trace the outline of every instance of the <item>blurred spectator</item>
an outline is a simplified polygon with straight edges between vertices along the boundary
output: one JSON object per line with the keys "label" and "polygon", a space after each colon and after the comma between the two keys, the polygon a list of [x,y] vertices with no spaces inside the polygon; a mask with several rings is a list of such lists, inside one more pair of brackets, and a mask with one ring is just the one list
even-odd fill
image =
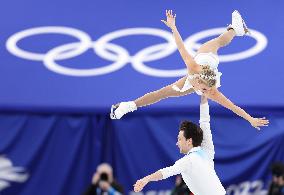
{"label": "blurred spectator", "polygon": [[274,163],[271,168],[272,174],[272,180],[269,188],[268,195],[284,195],[284,164],[280,163]]}
{"label": "blurred spectator", "polygon": [[185,183],[182,178],[181,175],[178,175],[176,178],[175,188],[172,190],[171,195],[192,195],[194,194],[190,191]]}
{"label": "blurred spectator", "polygon": [[89,186],[84,194],[85,195],[99,195],[103,194],[116,195],[123,194],[123,189],[121,185],[116,182],[113,176],[113,172],[112,168],[109,164],[105,163],[103,163],[98,166],[96,171],[93,176],[92,180],[92,184]]}

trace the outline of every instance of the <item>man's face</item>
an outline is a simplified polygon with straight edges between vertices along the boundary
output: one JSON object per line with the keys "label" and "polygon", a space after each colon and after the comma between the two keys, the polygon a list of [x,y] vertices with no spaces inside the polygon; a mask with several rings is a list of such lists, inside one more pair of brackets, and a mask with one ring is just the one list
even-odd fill
{"label": "man's face", "polygon": [[180,153],[187,154],[188,152],[192,147],[192,141],[191,141],[192,139],[191,138],[186,140],[186,138],[184,136],[184,131],[179,131],[178,137],[177,138],[177,142],[176,144],[180,150]]}

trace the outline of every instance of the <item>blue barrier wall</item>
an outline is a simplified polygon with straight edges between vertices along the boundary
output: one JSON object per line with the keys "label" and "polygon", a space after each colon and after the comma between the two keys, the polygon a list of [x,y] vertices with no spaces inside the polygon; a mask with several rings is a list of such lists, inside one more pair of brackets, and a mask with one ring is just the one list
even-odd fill
{"label": "blue barrier wall", "polygon": [[[23,195],[38,194],[47,195],[72,194],[76,195],[82,193],[91,180],[92,175],[99,162],[110,162],[114,168],[114,174],[125,187],[126,192],[130,192],[136,180],[156,170],[170,165],[181,156],[178,149],[175,145],[180,121],[186,118],[198,123],[199,116],[194,110],[190,113],[167,112],[158,114],[145,114],[141,113],[130,115],[123,120],[115,121],[110,120],[107,115],[82,115],[76,114],[72,115],[32,114],[1,114],[0,121],[0,152],[13,162],[13,167],[22,167],[26,170],[21,174],[28,174],[29,178],[22,182],[15,182],[8,180],[11,186],[3,189],[3,194],[19,194]],[[238,190],[244,193],[242,185],[247,184],[249,191],[262,193],[267,187],[270,176],[269,166],[274,161],[284,161],[284,132],[283,128],[284,122],[283,114],[275,111],[269,115],[271,125],[259,131],[253,128],[244,120],[233,116],[215,112],[212,108],[211,123],[216,152],[215,161],[216,171],[225,187],[232,192],[228,194],[235,194]],[[151,184],[146,188],[145,192],[153,190],[170,190],[173,185],[173,178],[168,180]]]}

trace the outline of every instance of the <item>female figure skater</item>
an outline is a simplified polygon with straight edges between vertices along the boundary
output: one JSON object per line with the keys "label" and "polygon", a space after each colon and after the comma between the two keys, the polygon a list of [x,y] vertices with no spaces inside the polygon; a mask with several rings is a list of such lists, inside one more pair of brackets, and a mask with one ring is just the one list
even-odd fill
{"label": "female figure skater", "polygon": [[259,130],[261,126],[267,126],[269,122],[266,118],[255,118],[251,116],[224,96],[217,88],[220,87],[220,78],[221,74],[217,69],[219,62],[217,53],[220,48],[229,44],[235,36],[243,36],[249,33],[248,29],[244,21],[238,11],[235,10],[232,14],[232,24],[228,26],[227,31],[222,34],[218,37],[211,40],[203,44],[199,49],[195,57],[192,57],[187,51],[175,24],[176,15],[173,15],[172,10],[166,10],[167,21],[162,20],[162,22],[168,26],[172,31],[178,50],[182,58],[186,65],[188,72],[188,74],[172,84],[155,91],[148,93],[141,97],[133,101],[123,102],[112,106],[110,117],[113,119],[119,119],[128,112],[132,112],[136,110],[140,107],[152,104],[169,97],[177,97],[189,94],[195,92],[199,95],[203,95],[208,98],[231,110],[235,113],[248,121],[251,125]]}

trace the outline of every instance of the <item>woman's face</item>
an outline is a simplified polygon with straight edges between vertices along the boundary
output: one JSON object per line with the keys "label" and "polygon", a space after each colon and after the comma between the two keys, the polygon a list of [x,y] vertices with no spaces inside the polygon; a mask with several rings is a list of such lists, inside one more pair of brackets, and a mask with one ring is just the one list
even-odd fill
{"label": "woman's face", "polygon": [[207,86],[204,82],[204,80],[203,82],[200,78],[196,78],[192,80],[192,85],[194,89],[194,90],[198,90],[202,92],[202,93],[206,93],[210,91],[211,89],[211,88]]}

